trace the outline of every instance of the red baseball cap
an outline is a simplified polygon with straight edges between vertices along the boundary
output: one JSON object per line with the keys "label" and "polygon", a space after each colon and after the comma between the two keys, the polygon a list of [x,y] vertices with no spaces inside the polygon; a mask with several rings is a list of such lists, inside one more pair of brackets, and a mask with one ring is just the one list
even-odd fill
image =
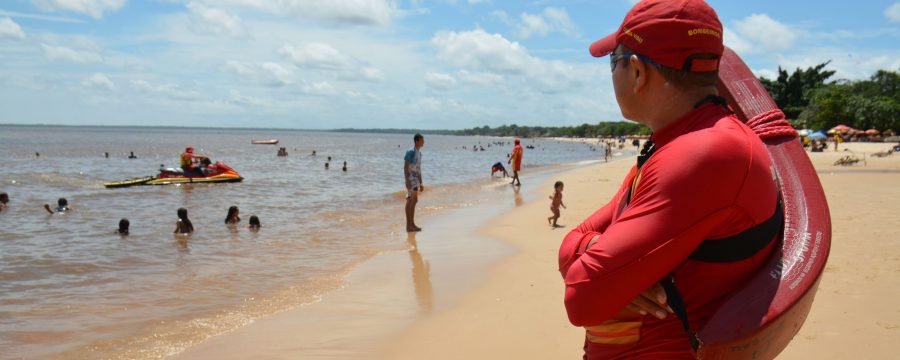
{"label": "red baseball cap", "polygon": [[722,26],[715,11],[703,0],[642,0],[631,9],[616,32],[590,45],[590,53],[596,57],[602,57],[612,53],[618,44],[623,44],[637,53],[645,56],[662,65],[673,69],[694,72],[707,72],[717,70],[724,47],[722,37]]}

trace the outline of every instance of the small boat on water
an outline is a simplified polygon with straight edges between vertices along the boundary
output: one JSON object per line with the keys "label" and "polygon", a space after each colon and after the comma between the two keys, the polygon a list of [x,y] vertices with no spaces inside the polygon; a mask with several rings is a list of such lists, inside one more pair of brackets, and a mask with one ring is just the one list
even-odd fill
{"label": "small boat on water", "polygon": [[275,145],[279,143],[279,140],[277,139],[270,139],[268,140],[251,140],[251,144],[274,145]]}

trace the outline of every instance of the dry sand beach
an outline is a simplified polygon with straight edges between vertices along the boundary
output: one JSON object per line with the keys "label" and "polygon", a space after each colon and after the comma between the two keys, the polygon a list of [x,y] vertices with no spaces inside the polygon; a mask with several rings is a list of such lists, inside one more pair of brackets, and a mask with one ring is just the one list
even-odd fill
{"label": "dry sand beach", "polygon": [[[568,324],[562,302],[563,288],[556,262],[557,247],[564,234],[609,199],[633,163],[630,157],[615,162],[595,164],[560,173],[523,189],[525,202],[516,198],[516,207],[495,217],[472,234],[457,224],[476,221],[463,212],[438,220],[426,219],[426,232],[410,239],[410,253],[388,254],[356,269],[346,288],[329,295],[328,306],[313,305],[272,316],[230,333],[209,340],[180,355],[178,359],[270,359],[347,358],[370,359],[580,359],[584,331]],[[887,144],[847,144],[843,145],[865,161],[852,166],[835,166],[832,162],[851,151],[827,152],[810,154],[828,198],[833,223],[831,255],[810,314],[802,330],[779,358],[800,359],[892,358],[900,349],[900,305],[900,238],[893,232],[900,227],[900,155],[877,159],[867,155],[891,147]],[[551,229],[546,222],[552,183],[558,179],[566,183],[560,229]],[[463,270],[469,267],[490,269],[477,272]]]}

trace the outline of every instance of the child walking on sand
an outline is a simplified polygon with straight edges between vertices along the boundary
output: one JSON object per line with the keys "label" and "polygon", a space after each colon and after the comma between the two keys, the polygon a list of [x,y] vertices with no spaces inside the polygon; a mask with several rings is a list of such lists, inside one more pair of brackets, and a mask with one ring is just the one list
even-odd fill
{"label": "child walking on sand", "polygon": [[567,208],[562,201],[562,193],[564,186],[563,181],[556,181],[554,185],[555,192],[550,196],[551,202],[550,209],[553,215],[554,216],[548,217],[548,222],[554,228],[558,227],[557,220],[560,216],[560,207]]}

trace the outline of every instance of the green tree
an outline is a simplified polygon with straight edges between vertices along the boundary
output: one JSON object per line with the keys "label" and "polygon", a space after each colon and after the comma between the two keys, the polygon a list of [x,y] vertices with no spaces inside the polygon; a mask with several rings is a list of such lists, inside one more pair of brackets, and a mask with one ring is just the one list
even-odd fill
{"label": "green tree", "polygon": [[810,104],[801,112],[800,119],[806,122],[810,128],[819,129],[827,129],[842,123],[858,129],[900,130],[900,74],[890,71],[880,70],[868,80],[854,81],[846,81],[824,85],[809,92]]}
{"label": "green tree", "polygon": [[823,69],[831,62],[830,61],[805,69],[797,68],[794,72],[790,74],[779,66],[777,79],[771,80],[764,77],[760,77],[760,81],[772,97],[776,103],[783,111],[788,119],[797,119],[800,114],[809,103],[811,96],[811,91],[823,86],[826,80],[836,72]]}

